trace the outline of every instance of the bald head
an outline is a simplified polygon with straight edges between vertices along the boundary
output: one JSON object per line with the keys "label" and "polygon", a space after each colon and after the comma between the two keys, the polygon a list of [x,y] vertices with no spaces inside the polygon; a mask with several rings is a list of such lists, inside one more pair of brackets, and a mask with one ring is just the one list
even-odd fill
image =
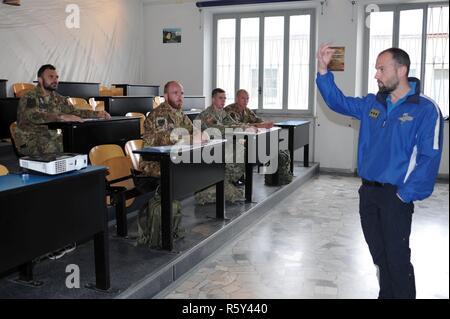
{"label": "bald head", "polygon": [[184,99],[184,91],[183,87],[180,82],[176,81],[170,81],[165,84],[164,89],[164,95],[165,99],[173,108],[180,109],[182,108]]}
{"label": "bald head", "polygon": [[249,95],[247,91],[243,89],[239,89],[236,93],[235,103],[238,105],[241,110],[245,109],[247,107],[249,100]]}

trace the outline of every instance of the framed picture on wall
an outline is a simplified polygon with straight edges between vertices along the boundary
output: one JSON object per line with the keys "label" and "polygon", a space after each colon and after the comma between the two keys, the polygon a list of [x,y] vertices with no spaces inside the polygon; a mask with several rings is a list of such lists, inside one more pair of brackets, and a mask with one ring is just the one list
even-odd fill
{"label": "framed picture on wall", "polygon": [[335,52],[332,57],[332,59],[328,67],[331,71],[344,71],[345,63],[345,47],[329,47],[335,50]]}
{"label": "framed picture on wall", "polygon": [[163,31],[163,43],[181,43],[181,29],[179,28],[164,28]]}

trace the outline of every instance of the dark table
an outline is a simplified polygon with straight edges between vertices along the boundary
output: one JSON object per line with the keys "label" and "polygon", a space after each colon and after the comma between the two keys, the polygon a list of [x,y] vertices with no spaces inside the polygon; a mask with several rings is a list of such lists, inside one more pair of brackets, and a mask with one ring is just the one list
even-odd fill
{"label": "dark table", "polygon": [[[266,155],[269,150],[270,159],[273,159],[278,156],[279,134],[280,127],[274,127],[270,129],[260,129],[256,132],[234,132],[232,138],[236,140],[235,144],[237,150],[238,140],[244,138],[244,152],[245,174],[245,195],[247,203],[252,201],[253,177],[253,167],[256,165],[265,165],[259,155],[260,149],[264,144]],[[272,148],[271,141],[272,139],[272,143],[276,143],[276,152]]]}
{"label": "dark table", "polygon": [[159,86],[155,85],[132,84],[131,84],[111,84],[114,86],[118,88],[123,88],[123,92],[124,96],[143,96],[150,95],[155,96],[159,95]]}
{"label": "dark table", "polygon": [[20,99],[21,98],[0,98],[0,139],[6,138],[10,138],[10,133],[9,128],[10,124],[17,120],[17,111]]}
{"label": "dark table", "polygon": [[219,219],[224,219],[224,192],[225,162],[222,158],[220,163],[207,163],[199,155],[203,152],[208,152],[213,147],[218,147],[222,149],[222,156],[225,140],[216,140],[203,145],[195,146],[185,146],[179,153],[180,156],[189,158],[190,162],[184,162],[178,163],[174,160],[177,156],[171,152],[172,146],[149,147],[133,152],[141,155],[143,160],[152,161],[156,161],[160,163],[161,175],[160,179],[161,209],[162,245],[163,249],[169,250],[173,250],[172,205],[172,201],[176,199],[181,199],[194,194],[196,192],[216,184],[216,217]]}
{"label": "dark table", "polygon": [[304,121],[291,120],[275,123],[275,125],[283,128],[288,129],[288,148],[290,153],[291,161],[291,171],[293,174],[294,160],[294,151],[302,147],[304,148],[304,167],[309,167],[309,127],[310,121]]}
{"label": "dark table", "polygon": [[[59,80],[57,92],[62,95],[69,97],[78,97],[87,99],[92,96],[96,96],[99,95],[100,83],[84,82],[60,81]],[[34,83],[38,83],[35,80]]]}
{"label": "dark table", "polygon": [[106,167],[90,166],[84,169],[55,176],[31,175],[26,178],[18,174],[11,174],[0,177],[0,273],[19,267],[20,280],[33,283],[32,263],[33,259],[72,243],[86,240],[90,238],[94,238],[96,288],[106,290],[110,288],[110,279],[107,216],[105,197],[105,179]]}
{"label": "dark table", "polygon": [[91,149],[95,146],[105,144],[118,144],[123,148],[127,141],[141,138],[140,131],[140,120],[136,117],[113,116],[110,120],[100,119],[93,119],[82,122],[57,122],[48,124],[50,129],[62,129],[64,152],[75,153],[88,154]]}
{"label": "dark table", "polygon": [[105,110],[112,116],[125,116],[129,112],[138,112],[146,115],[146,113],[151,111],[153,107],[153,101],[154,95],[148,95],[144,96],[90,96],[97,101],[104,101]]}
{"label": "dark table", "polygon": [[6,82],[9,80],[4,79],[0,79],[0,98],[6,98],[7,94],[6,86]]}

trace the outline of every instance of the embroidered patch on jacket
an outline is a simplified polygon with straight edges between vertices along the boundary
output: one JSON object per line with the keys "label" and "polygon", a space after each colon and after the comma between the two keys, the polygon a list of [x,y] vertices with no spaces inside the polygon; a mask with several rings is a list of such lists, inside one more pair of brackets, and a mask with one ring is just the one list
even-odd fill
{"label": "embroidered patch on jacket", "polygon": [[371,108],[369,115],[370,117],[375,119],[378,118],[378,117],[380,113],[380,111],[378,109],[374,108],[372,110]]}
{"label": "embroidered patch on jacket", "polygon": [[400,118],[399,116],[399,120],[403,123],[408,121],[412,121],[414,118],[407,113],[404,113]]}
{"label": "embroidered patch on jacket", "polygon": [[156,128],[161,129],[165,129],[167,126],[167,119],[164,117],[157,117],[156,120]]}

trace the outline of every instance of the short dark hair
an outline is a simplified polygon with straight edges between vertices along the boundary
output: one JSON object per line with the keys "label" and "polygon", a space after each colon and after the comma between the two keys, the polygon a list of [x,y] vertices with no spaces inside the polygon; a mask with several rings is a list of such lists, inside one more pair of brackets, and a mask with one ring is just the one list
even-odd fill
{"label": "short dark hair", "polygon": [[56,70],[56,69],[53,65],[49,64],[44,64],[46,65],[42,65],[39,69],[37,74],[38,78],[42,76],[42,75],[45,71],[45,70],[49,69],[50,70]]}
{"label": "short dark hair", "polygon": [[399,48],[390,48],[381,52],[379,55],[386,53],[391,53],[392,57],[396,62],[397,64],[406,66],[407,67],[407,71],[406,75],[408,76],[411,62],[410,63],[410,58],[407,52]]}
{"label": "short dark hair", "polygon": [[222,93],[226,93],[224,92],[226,91],[220,88],[216,88],[212,90],[212,97],[213,97],[218,94]]}

